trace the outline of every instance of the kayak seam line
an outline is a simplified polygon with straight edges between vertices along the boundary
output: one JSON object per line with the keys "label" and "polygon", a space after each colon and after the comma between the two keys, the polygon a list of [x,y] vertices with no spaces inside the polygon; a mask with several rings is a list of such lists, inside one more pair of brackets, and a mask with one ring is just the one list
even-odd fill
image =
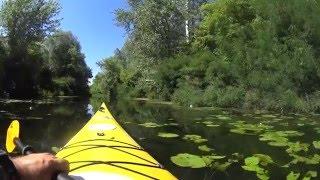
{"label": "kayak seam line", "polygon": [[[83,165],[70,170],[70,172],[83,168],[89,166],[101,164],[108,165],[123,169],[129,171],[133,172],[138,174],[149,178],[155,180],[160,180],[157,178],[153,177],[146,174],[129,168],[114,164],[114,163],[106,161],[98,161],[94,162],[92,161],[82,161],[84,162],[79,161],[77,162],[70,162],[70,164],[73,163],[85,163],[87,162],[88,164]],[[150,167],[159,168],[159,167],[150,166]],[[121,162],[117,162],[115,163],[119,163]],[[142,163],[141,165],[143,165]]]}
{"label": "kayak seam line", "polygon": [[[87,146],[94,146],[91,148],[108,148],[112,149],[117,150],[130,155],[145,161],[155,165],[158,165],[158,163],[153,162],[139,156],[129,152],[119,149],[117,147],[102,145],[85,145]],[[76,145],[78,146],[73,146],[67,148],[79,147],[84,146],[84,145]],[[140,150],[144,152],[145,152],[144,150],[138,149],[136,150]],[[78,153],[75,153],[72,155],[76,154]]]}
{"label": "kayak seam line", "polygon": [[[117,147],[132,149],[144,151],[145,150],[139,149],[133,148],[133,147],[117,146],[111,146],[95,145],[79,145],[78,147],[90,146],[94,146],[95,147],[91,147],[84,149],[82,149],[78,151],[74,152],[63,157],[61,158],[64,159],[68,157],[84,151],[97,148],[110,147],[114,147],[112,148]],[[74,145],[73,147],[75,147]],[[70,148],[72,148],[71,146]]]}
{"label": "kayak seam line", "polygon": [[116,142],[124,144],[137,148],[143,149],[144,148],[134,145],[124,142],[116,140],[108,139],[88,139],[90,140],[85,140],[74,143],[71,144],[61,148],[60,151],[69,147],[70,146],[71,146],[81,143],[93,141],[107,141]]}

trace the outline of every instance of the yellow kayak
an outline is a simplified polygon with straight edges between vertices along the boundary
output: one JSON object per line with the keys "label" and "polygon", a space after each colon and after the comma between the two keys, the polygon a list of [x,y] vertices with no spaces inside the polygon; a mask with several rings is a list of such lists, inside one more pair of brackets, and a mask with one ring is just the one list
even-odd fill
{"label": "yellow kayak", "polygon": [[97,180],[101,179],[112,180],[122,180],[137,179],[141,180],[146,179],[162,179],[166,180],[177,179],[150,155],[130,137],[120,125],[116,121],[109,111],[104,103],[103,103],[99,109],[87,124],[57,153],[57,157],[68,160],[70,164],[70,170],[69,174],[75,179],[88,180]]}

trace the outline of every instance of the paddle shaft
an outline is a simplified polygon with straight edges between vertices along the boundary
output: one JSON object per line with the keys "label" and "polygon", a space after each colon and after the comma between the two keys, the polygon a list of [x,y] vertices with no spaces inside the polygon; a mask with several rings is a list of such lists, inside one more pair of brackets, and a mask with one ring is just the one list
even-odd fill
{"label": "paddle shaft", "polygon": [[[32,147],[27,145],[24,145],[19,138],[15,137],[17,138],[14,138],[14,142],[17,148],[20,150],[23,155],[27,155],[35,153],[34,152],[34,151]],[[59,180],[74,180],[73,178],[65,173],[57,173],[56,178],[54,179]]]}

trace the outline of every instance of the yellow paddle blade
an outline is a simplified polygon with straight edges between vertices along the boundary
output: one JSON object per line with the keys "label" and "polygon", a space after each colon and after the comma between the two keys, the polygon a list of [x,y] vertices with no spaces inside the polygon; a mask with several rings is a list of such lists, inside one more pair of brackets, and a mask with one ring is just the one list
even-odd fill
{"label": "yellow paddle blade", "polygon": [[12,121],[7,131],[6,144],[6,146],[7,152],[12,153],[16,146],[14,142],[14,138],[19,138],[19,127],[20,129],[19,121],[15,120],[13,121]]}

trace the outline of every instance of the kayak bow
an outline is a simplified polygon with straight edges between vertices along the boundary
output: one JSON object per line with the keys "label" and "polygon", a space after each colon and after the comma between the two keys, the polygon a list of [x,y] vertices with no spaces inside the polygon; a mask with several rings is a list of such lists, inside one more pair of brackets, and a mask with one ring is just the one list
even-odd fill
{"label": "kayak bow", "polygon": [[115,179],[120,180],[139,179],[164,179],[166,180],[177,179],[150,155],[130,137],[120,125],[116,121],[109,111],[104,103],[103,103],[99,109],[87,124],[57,153],[57,157],[68,160],[70,164],[70,170],[69,174],[78,179],[86,180],[97,179],[106,179],[111,180]]}

